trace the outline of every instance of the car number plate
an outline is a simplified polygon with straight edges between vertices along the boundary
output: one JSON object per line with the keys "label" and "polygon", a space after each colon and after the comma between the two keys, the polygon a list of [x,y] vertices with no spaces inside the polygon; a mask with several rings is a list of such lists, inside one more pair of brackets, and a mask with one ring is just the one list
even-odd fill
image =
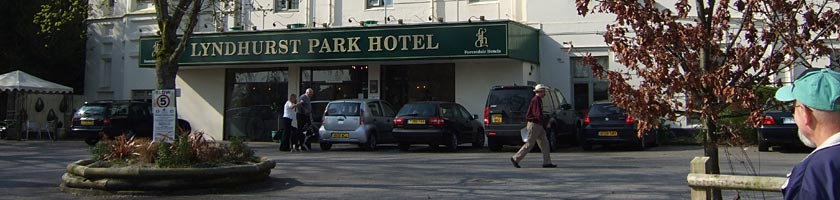
{"label": "car number plate", "polygon": [[495,123],[502,123],[503,119],[502,121],[502,116],[499,114],[495,114],[493,115],[492,116],[492,122]]}
{"label": "car number plate", "polygon": [[408,119],[408,124],[426,124],[426,120],[416,119],[410,119],[409,121]]}
{"label": "car number plate", "polygon": [[794,118],[789,118],[785,117],[787,118],[781,118],[783,119],[783,123],[786,124],[795,124],[795,122]]}
{"label": "car number plate", "polygon": [[333,133],[331,134],[332,138],[349,138],[349,133]]}
{"label": "car number plate", "polygon": [[600,136],[606,136],[611,137],[618,136],[618,135],[617,131],[599,131],[598,134]]}
{"label": "car number plate", "polygon": [[81,123],[81,125],[94,125],[94,121],[92,120],[82,120]]}

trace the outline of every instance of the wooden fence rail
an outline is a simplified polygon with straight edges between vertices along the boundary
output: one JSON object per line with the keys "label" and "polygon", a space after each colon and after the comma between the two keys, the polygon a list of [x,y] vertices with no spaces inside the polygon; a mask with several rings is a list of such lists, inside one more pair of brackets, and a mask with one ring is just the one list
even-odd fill
{"label": "wooden fence rail", "polygon": [[691,200],[701,200],[712,199],[715,195],[712,194],[722,189],[737,190],[766,191],[773,192],[781,192],[781,188],[787,179],[783,177],[751,176],[728,175],[712,174],[707,174],[707,169],[709,157],[695,157],[691,162],[691,167],[690,172],[687,177],[687,181],[691,189]]}

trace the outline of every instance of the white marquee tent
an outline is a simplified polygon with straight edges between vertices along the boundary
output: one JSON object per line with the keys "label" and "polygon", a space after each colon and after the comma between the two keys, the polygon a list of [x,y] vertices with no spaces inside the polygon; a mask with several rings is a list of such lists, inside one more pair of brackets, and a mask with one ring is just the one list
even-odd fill
{"label": "white marquee tent", "polygon": [[10,96],[6,112],[6,122],[10,127],[10,133],[17,135],[18,140],[21,136],[12,132],[23,132],[24,123],[27,119],[26,103],[28,94],[60,94],[72,97],[73,88],[48,81],[42,79],[19,70],[0,75],[0,92],[8,92]]}

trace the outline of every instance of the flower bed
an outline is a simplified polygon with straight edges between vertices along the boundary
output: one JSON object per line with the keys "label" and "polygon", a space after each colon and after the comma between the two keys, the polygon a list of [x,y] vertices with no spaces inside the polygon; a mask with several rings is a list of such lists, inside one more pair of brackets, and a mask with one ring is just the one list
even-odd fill
{"label": "flower bed", "polygon": [[253,157],[253,152],[241,140],[233,139],[228,145],[205,140],[202,132],[193,132],[174,139],[173,144],[154,142],[144,139],[126,139],[123,135],[112,140],[106,140],[91,149],[92,159],[77,161],[68,165],[66,172],[62,177],[60,187],[62,191],[79,194],[150,194],[180,192],[198,189],[205,190],[230,189],[250,183],[260,182],[267,179],[276,162],[264,158]]}
{"label": "flower bed", "polygon": [[213,167],[209,168],[151,168],[135,167],[103,168],[87,167],[96,161],[90,160],[81,160],[68,165],[67,171],[62,177],[61,189],[66,192],[68,188],[84,189],[90,189],[108,191],[135,191],[134,193],[142,191],[166,191],[192,189],[203,189],[236,186],[248,183],[258,182],[267,179],[276,163],[263,157],[260,162],[241,165]]}

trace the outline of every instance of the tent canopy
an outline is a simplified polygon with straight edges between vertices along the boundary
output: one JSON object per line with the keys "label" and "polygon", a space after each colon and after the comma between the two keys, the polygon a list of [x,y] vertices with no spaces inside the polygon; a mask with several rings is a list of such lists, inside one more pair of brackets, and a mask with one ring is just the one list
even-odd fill
{"label": "tent canopy", "polygon": [[26,73],[19,70],[0,75],[0,91],[20,91],[36,93],[73,93],[73,88],[62,85],[48,81],[42,79],[31,75]]}

